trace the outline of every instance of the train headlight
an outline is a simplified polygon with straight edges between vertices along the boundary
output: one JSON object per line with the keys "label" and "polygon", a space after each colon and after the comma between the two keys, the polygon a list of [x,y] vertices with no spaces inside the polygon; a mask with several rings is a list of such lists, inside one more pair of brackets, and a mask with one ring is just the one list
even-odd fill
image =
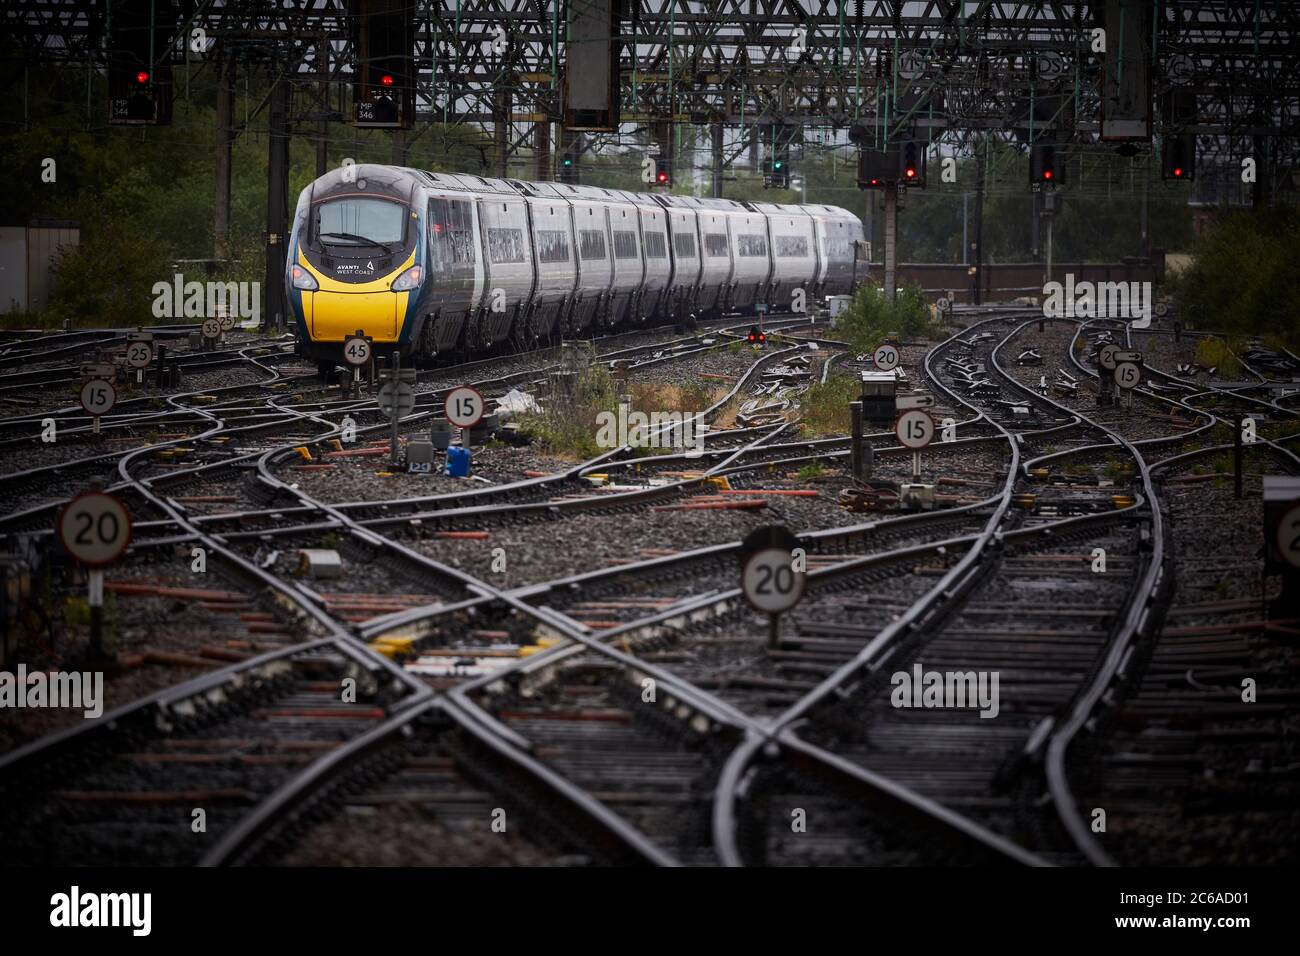
{"label": "train headlight", "polygon": [[422,280],[422,268],[419,266],[412,266],[406,270],[394,280],[391,286],[391,291],[396,292],[400,292],[409,291],[418,287]]}
{"label": "train headlight", "polygon": [[294,288],[302,290],[318,290],[319,286],[314,276],[300,265],[294,264],[291,270],[291,283]]}

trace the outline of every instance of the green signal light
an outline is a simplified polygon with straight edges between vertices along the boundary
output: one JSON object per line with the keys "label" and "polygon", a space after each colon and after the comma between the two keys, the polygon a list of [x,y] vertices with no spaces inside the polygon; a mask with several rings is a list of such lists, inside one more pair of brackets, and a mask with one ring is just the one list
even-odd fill
{"label": "green signal light", "polygon": [[775,161],[774,164],[774,169],[781,169],[784,164],[780,161]]}
{"label": "green signal light", "polygon": [[563,161],[563,165],[567,167],[572,165],[572,159],[567,157]]}

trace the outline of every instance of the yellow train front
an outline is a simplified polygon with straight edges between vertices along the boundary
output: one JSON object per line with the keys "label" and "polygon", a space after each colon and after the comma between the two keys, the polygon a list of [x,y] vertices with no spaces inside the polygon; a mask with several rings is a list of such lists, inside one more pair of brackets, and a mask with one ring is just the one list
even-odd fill
{"label": "yellow train front", "polygon": [[384,166],[352,165],[332,172],[308,185],[299,198],[287,253],[286,288],[290,311],[297,323],[297,353],[317,362],[323,374],[341,362],[343,341],[360,330],[373,340],[377,354],[388,354],[396,348],[409,355],[420,334],[420,318],[428,313],[424,305],[430,294],[426,261],[426,244],[418,202],[419,189],[408,171]]}

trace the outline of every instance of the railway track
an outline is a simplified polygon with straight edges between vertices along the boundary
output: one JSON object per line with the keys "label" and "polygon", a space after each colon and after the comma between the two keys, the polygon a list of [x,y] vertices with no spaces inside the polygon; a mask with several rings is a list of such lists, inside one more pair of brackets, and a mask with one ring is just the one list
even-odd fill
{"label": "railway track", "polygon": [[[109,586],[123,604],[184,589],[145,577],[158,556],[193,545],[208,548],[228,589],[195,589],[201,603],[253,632],[231,635],[200,676],[125,704],[111,718],[27,743],[0,760],[0,787],[18,800],[1,829],[57,828],[69,863],[85,840],[103,847],[97,862],[238,864],[352,862],[711,865],[996,863],[1109,863],[1124,850],[1086,827],[1086,808],[1099,799],[1126,812],[1135,778],[1111,772],[1105,748],[1179,766],[1232,722],[1191,740],[1167,734],[1160,749],[1133,735],[1169,712],[1170,660],[1189,652],[1164,623],[1175,581],[1202,594],[1186,614],[1228,613],[1229,619],[1191,628],[1241,624],[1242,606],[1209,600],[1166,523],[1166,480],[1219,449],[1229,407],[1255,411],[1269,426],[1290,416],[1285,404],[1149,369],[1154,386],[1136,399],[1164,416],[1092,409],[1090,371],[1075,352],[1109,330],[1104,323],[1071,323],[1057,334],[1007,309],[912,359],[961,437],[928,450],[925,476],[947,489],[935,511],[846,520],[788,477],[802,467],[844,466],[848,439],[800,439],[783,424],[709,431],[702,455],[646,455],[626,446],[556,471],[465,491],[346,501],[321,498],[293,467],[327,457],[347,415],[362,436],[388,430],[359,399],[283,394],[196,404],[171,396],[173,420],[198,433],[92,458],[138,512],[137,570]],[[804,523],[808,591],[773,643],[734,585],[743,521],[730,541],[651,548],[623,558],[598,550],[580,570],[504,580],[447,556],[502,535],[542,548],[550,528],[613,539],[642,517],[711,507]],[[891,692],[896,676],[917,671],[996,674],[995,694],[978,708],[899,707]],[[650,371],[718,349],[702,335],[603,352],[600,359]],[[1177,702],[1188,714],[1212,709],[1226,677],[1269,662],[1249,641],[1233,648],[1232,667],[1210,667]],[[221,806],[205,838],[170,832],[143,854],[122,833],[165,830],[178,806],[201,796]],[[763,354],[700,418],[706,421],[809,343],[794,337]],[[333,585],[301,577],[292,557],[326,539],[355,573]],[[1044,394],[1034,370],[1014,362],[1027,341],[1070,375],[1070,394]],[[404,433],[438,412],[440,393],[468,367],[421,372],[421,395]],[[53,502],[0,518],[7,540],[42,538]],[[1182,797],[1172,781],[1160,802],[1136,807],[1124,833],[1143,832]],[[904,474],[906,452],[885,433],[871,435],[880,474]],[[1288,760],[1286,707],[1263,732],[1272,766]],[[545,376],[485,362],[482,383],[504,389]],[[1260,468],[1290,467],[1285,435],[1253,450]],[[31,488],[60,475],[58,464],[18,474]],[[437,847],[375,852],[420,832]],[[339,683],[359,674],[362,697],[337,704]],[[819,339],[823,380],[835,362],[835,343]],[[142,410],[119,423],[131,431],[153,420]],[[1227,654],[1194,639],[1189,653]]]}

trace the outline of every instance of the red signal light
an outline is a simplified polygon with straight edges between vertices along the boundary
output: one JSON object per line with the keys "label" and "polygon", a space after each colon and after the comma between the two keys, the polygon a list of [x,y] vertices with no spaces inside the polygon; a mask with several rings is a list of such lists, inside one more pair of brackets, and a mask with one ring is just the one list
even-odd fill
{"label": "red signal light", "polygon": [[144,85],[148,83],[150,75],[147,71],[142,70],[136,73],[136,80],[139,85]]}
{"label": "red signal light", "polygon": [[871,186],[878,186],[880,181],[876,178],[872,178],[870,181]]}
{"label": "red signal light", "polygon": [[758,336],[758,343],[765,343],[766,337],[765,333],[760,332]]}
{"label": "red signal light", "polygon": [[667,173],[662,171],[657,174],[657,179],[659,183],[666,183],[667,179]]}
{"label": "red signal light", "polygon": [[394,77],[390,74],[383,74],[380,80],[381,84],[386,87],[392,87],[394,84]]}
{"label": "red signal light", "polygon": [[906,169],[906,177],[910,179],[915,177],[915,169],[910,167]]}
{"label": "red signal light", "polygon": [[1176,166],[1173,170],[1173,174],[1176,179],[1182,176],[1183,171],[1181,167]]}
{"label": "red signal light", "polygon": [[1046,180],[1050,180],[1053,178],[1053,174],[1050,169],[1046,169],[1043,173],[1043,178]]}

